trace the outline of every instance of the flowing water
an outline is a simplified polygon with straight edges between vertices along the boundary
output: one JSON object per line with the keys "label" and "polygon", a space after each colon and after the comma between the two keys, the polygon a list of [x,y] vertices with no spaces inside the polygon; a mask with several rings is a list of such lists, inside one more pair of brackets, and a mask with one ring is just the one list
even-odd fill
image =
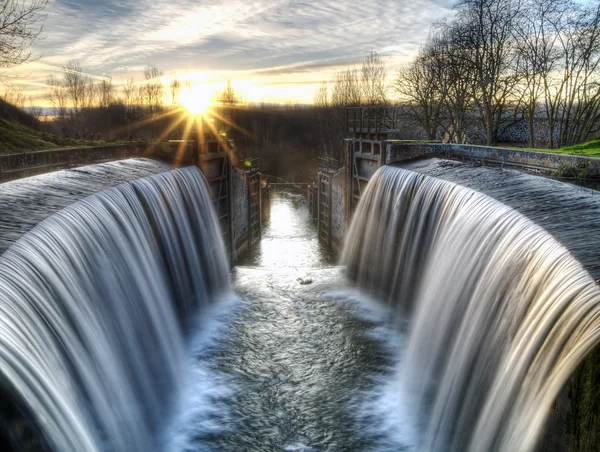
{"label": "flowing water", "polygon": [[[320,245],[303,196],[289,191],[273,191],[270,222],[264,226],[261,246],[229,275],[220,235],[202,175],[196,168],[175,170],[119,185],[57,210],[66,203],[40,200],[42,223],[18,227],[18,214],[11,216],[12,245],[0,258],[0,373],[3,392],[31,419],[52,450],[159,451],[433,451],[532,450],[555,396],[577,364],[600,339],[600,291],[588,273],[558,241],[535,223],[554,225],[553,234],[575,249],[574,253],[593,270],[594,255],[582,245],[581,233],[594,221],[578,203],[594,203],[565,189],[579,228],[568,223],[569,210],[555,216],[562,227],[553,224],[551,207],[561,195],[548,193],[529,175],[527,181],[516,176],[502,188],[502,176],[439,164],[440,176],[460,175],[493,194],[506,193],[504,201],[511,206],[510,183],[527,191],[530,202],[520,209],[534,221],[490,197],[443,180],[393,167],[380,168],[364,194],[347,237],[342,261],[347,268],[334,266],[334,258]],[[50,190],[50,201],[85,196],[78,182]],[[29,199],[26,185],[3,186],[5,197]],[[0,431],[19,421],[3,414]]]}
{"label": "flowing water", "polygon": [[21,236],[45,218],[79,200],[103,190],[128,181],[167,171],[173,168],[169,164],[157,160],[137,158],[85,166],[44,174],[0,184],[0,255]]}
{"label": "flowing water", "polygon": [[[197,394],[193,406],[182,410],[182,417],[175,422],[172,450],[258,451],[318,451],[369,450],[377,442],[382,442],[363,409],[373,392],[377,379],[391,370],[393,355],[389,349],[399,340],[388,320],[387,312],[349,289],[341,268],[332,266],[331,255],[318,243],[315,226],[309,218],[305,197],[297,193],[286,191],[274,191],[272,195],[270,221],[265,227],[261,246],[246,260],[246,266],[238,266],[233,273],[233,283],[239,298],[230,301],[215,318],[214,334],[200,339],[195,347],[197,360],[188,380],[188,393]],[[211,402],[200,405],[199,400]]]}
{"label": "flowing water", "polygon": [[375,174],[361,200],[348,236],[342,260],[360,286],[384,300],[397,315],[399,329],[407,328],[408,336],[403,358],[388,386],[398,410],[411,413],[418,450],[435,451],[532,450],[556,395],[581,360],[600,341],[600,289],[578,261],[547,232],[514,210],[485,195],[452,183],[398,168],[383,167]]}
{"label": "flowing water", "polygon": [[543,177],[538,177],[515,170],[505,170],[462,162],[440,159],[427,159],[402,165],[406,169],[453,182],[486,194],[518,211],[553,235],[571,251],[574,255],[589,271],[595,279],[600,280],[599,250],[600,242],[600,192]]}
{"label": "flowing water", "polygon": [[195,326],[191,320],[210,308],[216,295],[229,287],[227,265],[218,227],[203,177],[197,168],[192,167],[162,174],[120,185],[79,201],[43,221],[19,240],[0,257],[0,375],[2,387],[34,421],[48,446],[58,451],[131,450],[156,450],[163,441],[160,431],[176,405],[184,371],[187,332]]}

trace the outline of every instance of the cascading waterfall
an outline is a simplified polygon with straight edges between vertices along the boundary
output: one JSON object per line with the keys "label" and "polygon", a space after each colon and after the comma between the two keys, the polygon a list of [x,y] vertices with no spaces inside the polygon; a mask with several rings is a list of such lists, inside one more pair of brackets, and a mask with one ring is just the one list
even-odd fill
{"label": "cascading waterfall", "polygon": [[360,287],[385,299],[397,312],[400,328],[404,328],[402,319],[408,319],[408,340],[394,384],[405,397],[398,403],[413,412],[418,420],[418,449],[425,451],[520,451],[533,449],[553,401],[578,364],[600,340],[600,291],[591,277],[566,249],[544,230],[520,214],[489,197],[455,184],[397,168],[383,167],[374,176],[363,195],[347,238],[342,260]]}
{"label": "cascading waterfall", "polygon": [[220,234],[203,176],[197,168],[189,167],[142,179],[112,188],[78,202],[48,218],[14,244],[0,259],[0,384],[30,413],[48,445],[55,450],[89,451],[100,450],[158,450],[169,412],[176,403],[184,359],[186,334],[197,314],[210,305],[219,293],[229,289],[228,267]]}

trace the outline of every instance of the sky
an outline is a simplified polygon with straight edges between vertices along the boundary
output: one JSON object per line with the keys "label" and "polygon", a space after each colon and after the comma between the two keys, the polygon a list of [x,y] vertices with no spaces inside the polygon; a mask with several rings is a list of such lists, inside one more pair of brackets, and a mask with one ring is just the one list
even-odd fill
{"label": "sky", "polygon": [[335,72],[346,67],[360,64],[364,56],[374,49],[384,57],[390,75],[409,61],[425,41],[432,23],[451,16],[453,0],[128,0],[49,0],[43,38],[33,47],[38,59],[7,72],[10,84],[33,96],[35,105],[45,105],[44,94],[47,75],[56,74],[59,78],[63,67],[70,59],[78,59],[85,72],[99,79],[111,76],[116,86],[131,78],[141,81],[146,65],[156,65],[162,73],[166,85],[175,77],[183,81],[188,80],[210,92],[223,89],[227,79],[231,79],[234,89],[250,102],[311,103],[315,89],[322,80],[330,80]]}

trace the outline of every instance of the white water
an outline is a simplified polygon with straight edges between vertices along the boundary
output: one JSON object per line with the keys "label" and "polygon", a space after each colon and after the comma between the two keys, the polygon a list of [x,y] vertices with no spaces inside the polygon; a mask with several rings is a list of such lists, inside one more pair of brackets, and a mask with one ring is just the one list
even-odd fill
{"label": "white water", "polygon": [[[551,404],[571,372],[599,339],[599,291],[589,276],[561,245],[534,223],[490,198],[459,186],[395,168],[382,168],[365,192],[348,238],[343,259],[352,277],[394,311],[398,334],[388,329],[395,321],[355,292],[348,294],[336,269],[308,270],[293,268],[237,269],[235,280],[242,299],[231,296],[223,247],[202,176],[194,167],[129,183],[80,201],[41,223],[0,257],[0,382],[24,404],[53,450],[266,450],[319,450],[520,451],[533,449]],[[302,249],[316,251],[310,227],[296,222],[291,204],[275,204],[273,222],[258,256],[267,265],[291,263],[287,251],[301,261],[323,265],[323,255],[301,256]],[[297,276],[314,281],[308,286],[298,284]],[[230,301],[217,303],[223,292]]]}
{"label": "white water", "polygon": [[31,415],[51,449],[65,451],[126,450],[147,451],[161,449],[163,428],[178,399],[185,362],[185,340],[193,319],[211,305],[218,293],[229,290],[229,276],[223,245],[203,177],[197,168],[191,167],[127,183],[82,200],[48,218],[14,244],[0,259],[0,382]]}
{"label": "white water", "polygon": [[484,195],[454,184],[396,168],[382,167],[372,179],[362,198],[347,238],[342,262],[348,266],[350,276],[364,289],[383,299],[397,312],[399,329],[403,329],[407,318],[408,340],[397,375],[392,383],[393,407],[413,414],[417,432],[416,449],[426,451],[532,451],[556,395],[578,364],[600,340],[600,291],[588,273],[551,235],[515,211]]}

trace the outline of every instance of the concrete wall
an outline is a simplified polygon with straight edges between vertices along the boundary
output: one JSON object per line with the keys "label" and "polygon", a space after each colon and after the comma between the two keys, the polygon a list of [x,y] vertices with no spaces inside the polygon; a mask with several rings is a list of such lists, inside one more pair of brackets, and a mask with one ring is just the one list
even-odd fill
{"label": "concrete wall", "polygon": [[232,191],[233,195],[232,204],[233,209],[232,216],[233,242],[235,245],[236,257],[241,255],[248,251],[248,233],[249,229],[248,220],[249,216],[248,211],[249,206],[248,199],[248,188],[244,171],[234,168],[232,174]]}
{"label": "concrete wall", "polygon": [[[177,166],[190,165],[195,163],[194,152],[197,148],[193,142],[185,142],[146,143],[133,143],[92,147],[72,148],[4,155],[0,155],[0,183],[41,174],[58,170],[96,163],[140,157],[149,157],[167,161]],[[239,257],[248,250],[248,222],[249,218],[248,187],[246,180],[246,175],[243,170],[232,167],[230,184],[231,194],[231,224],[233,243],[233,249],[231,253],[231,260],[234,264]],[[221,167],[215,167],[219,159],[209,160],[201,166],[209,182],[214,177],[221,175]],[[211,141],[206,144],[211,156],[225,155],[220,152],[218,141]],[[212,192],[213,185],[209,184],[209,188],[214,199],[219,196],[218,192]]]}
{"label": "concrete wall", "polygon": [[[389,164],[404,162],[416,159],[439,157],[458,160],[474,160],[493,165],[502,165],[531,170],[551,175],[566,168],[585,168],[585,173],[588,178],[600,179],[600,158],[594,158],[561,154],[469,145],[445,144],[419,144],[397,143],[387,141],[385,151],[380,160],[378,155],[366,154],[357,150],[354,153],[357,163],[359,174],[364,180],[369,179],[382,163]],[[332,246],[341,248],[343,238],[351,220],[344,208],[347,200],[349,188],[347,181],[352,179],[350,175],[344,168],[332,178]],[[349,151],[346,165],[351,164],[350,155],[355,148],[354,139],[350,139],[345,141]]]}
{"label": "concrete wall", "polygon": [[332,236],[332,247],[337,251],[341,251],[346,228],[345,214],[346,198],[345,194],[346,188],[346,174],[345,170],[341,170],[331,178],[331,184],[332,188],[331,193],[331,200],[332,206],[331,210],[332,214],[332,222],[331,226]]}
{"label": "concrete wall", "polygon": [[0,182],[18,179],[70,167],[112,160],[116,160],[137,157],[147,157],[152,156],[153,149],[146,143],[131,143],[122,145],[109,145],[105,146],[72,148],[31,152],[27,153],[0,155]]}
{"label": "concrete wall", "polygon": [[535,170],[549,174],[562,170],[567,167],[576,168],[586,168],[587,177],[600,178],[600,159],[587,157],[562,154],[481,146],[449,144],[410,144],[388,143],[386,147],[386,153],[385,160],[386,164],[390,164],[413,159],[437,156],[453,159],[473,159],[492,164],[502,164]]}
{"label": "concrete wall", "polygon": [[[139,157],[157,158],[168,161],[177,166],[195,163],[193,153],[196,148],[193,142],[177,141],[153,143],[141,142],[101,146],[68,148],[24,153],[0,155],[0,183],[63,169],[95,163]],[[215,140],[207,143],[208,151],[217,153],[218,149],[218,144]]]}

